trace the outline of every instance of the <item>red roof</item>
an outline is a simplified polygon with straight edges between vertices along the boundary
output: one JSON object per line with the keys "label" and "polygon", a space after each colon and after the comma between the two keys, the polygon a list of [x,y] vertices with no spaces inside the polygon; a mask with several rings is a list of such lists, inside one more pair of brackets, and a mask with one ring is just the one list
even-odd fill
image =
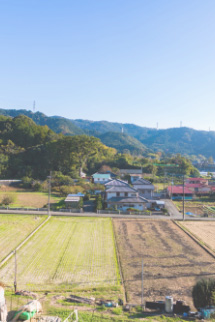
{"label": "red roof", "polygon": [[207,187],[206,185],[199,183],[191,184],[193,183],[188,183],[184,185],[188,188],[194,188]]}
{"label": "red roof", "polygon": [[200,178],[187,178],[186,181],[197,181],[208,182],[208,179]]}
{"label": "red roof", "polygon": [[[173,194],[183,194],[183,186],[168,186],[168,191],[172,193]],[[193,192],[189,189],[186,187],[184,189],[184,193],[187,194],[193,194]]]}

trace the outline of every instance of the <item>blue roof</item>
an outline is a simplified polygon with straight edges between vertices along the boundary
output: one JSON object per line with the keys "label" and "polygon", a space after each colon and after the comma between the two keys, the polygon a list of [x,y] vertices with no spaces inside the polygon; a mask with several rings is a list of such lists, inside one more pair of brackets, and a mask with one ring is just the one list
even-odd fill
{"label": "blue roof", "polygon": [[97,173],[93,174],[93,176],[94,180],[96,178],[103,178],[110,179],[111,178],[111,174],[110,173],[106,174],[105,172],[105,174],[101,173]]}

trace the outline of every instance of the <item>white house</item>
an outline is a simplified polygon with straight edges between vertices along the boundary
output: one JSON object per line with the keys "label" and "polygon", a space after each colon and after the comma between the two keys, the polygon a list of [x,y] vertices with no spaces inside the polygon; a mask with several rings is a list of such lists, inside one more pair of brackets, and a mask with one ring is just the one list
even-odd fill
{"label": "white house", "polygon": [[96,184],[104,184],[111,180],[111,173],[97,173],[99,172],[96,173],[92,175],[93,181]]}
{"label": "white house", "polygon": [[140,196],[139,197],[138,191],[131,187],[129,185],[127,182],[117,179],[115,179],[105,184],[106,191],[105,192],[105,198],[107,203],[107,207],[110,208],[115,207],[119,210],[123,210],[124,211],[128,209],[129,208],[134,208],[140,211],[147,209],[147,207],[151,205],[150,204],[148,200]]}

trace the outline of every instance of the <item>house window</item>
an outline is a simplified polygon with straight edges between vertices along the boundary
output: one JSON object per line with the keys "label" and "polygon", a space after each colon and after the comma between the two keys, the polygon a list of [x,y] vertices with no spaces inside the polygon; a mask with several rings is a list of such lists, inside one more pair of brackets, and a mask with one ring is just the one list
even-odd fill
{"label": "house window", "polygon": [[124,197],[128,197],[128,193],[126,191],[124,195],[126,196]]}
{"label": "house window", "polygon": [[116,194],[117,197],[120,197],[120,193],[118,191]]}

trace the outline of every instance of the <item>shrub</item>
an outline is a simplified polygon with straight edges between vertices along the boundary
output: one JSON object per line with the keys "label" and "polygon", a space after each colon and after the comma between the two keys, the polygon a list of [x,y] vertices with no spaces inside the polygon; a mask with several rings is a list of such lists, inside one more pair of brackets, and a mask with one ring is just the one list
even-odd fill
{"label": "shrub", "polygon": [[10,195],[4,195],[2,199],[1,204],[6,206],[10,205],[10,204],[15,202],[16,196],[12,194],[8,194]]}
{"label": "shrub", "polygon": [[213,305],[215,304],[214,291],[215,293],[215,279],[203,279],[199,281],[198,281],[194,287],[193,288],[192,293],[193,301],[194,305],[197,309],[202,308]]}
{"label": "shrub", "polygon": [[32,187],[34,191],[38,191],[38,192],[42,191],[42,184],[38,181],[34,181],[32,185]]}

